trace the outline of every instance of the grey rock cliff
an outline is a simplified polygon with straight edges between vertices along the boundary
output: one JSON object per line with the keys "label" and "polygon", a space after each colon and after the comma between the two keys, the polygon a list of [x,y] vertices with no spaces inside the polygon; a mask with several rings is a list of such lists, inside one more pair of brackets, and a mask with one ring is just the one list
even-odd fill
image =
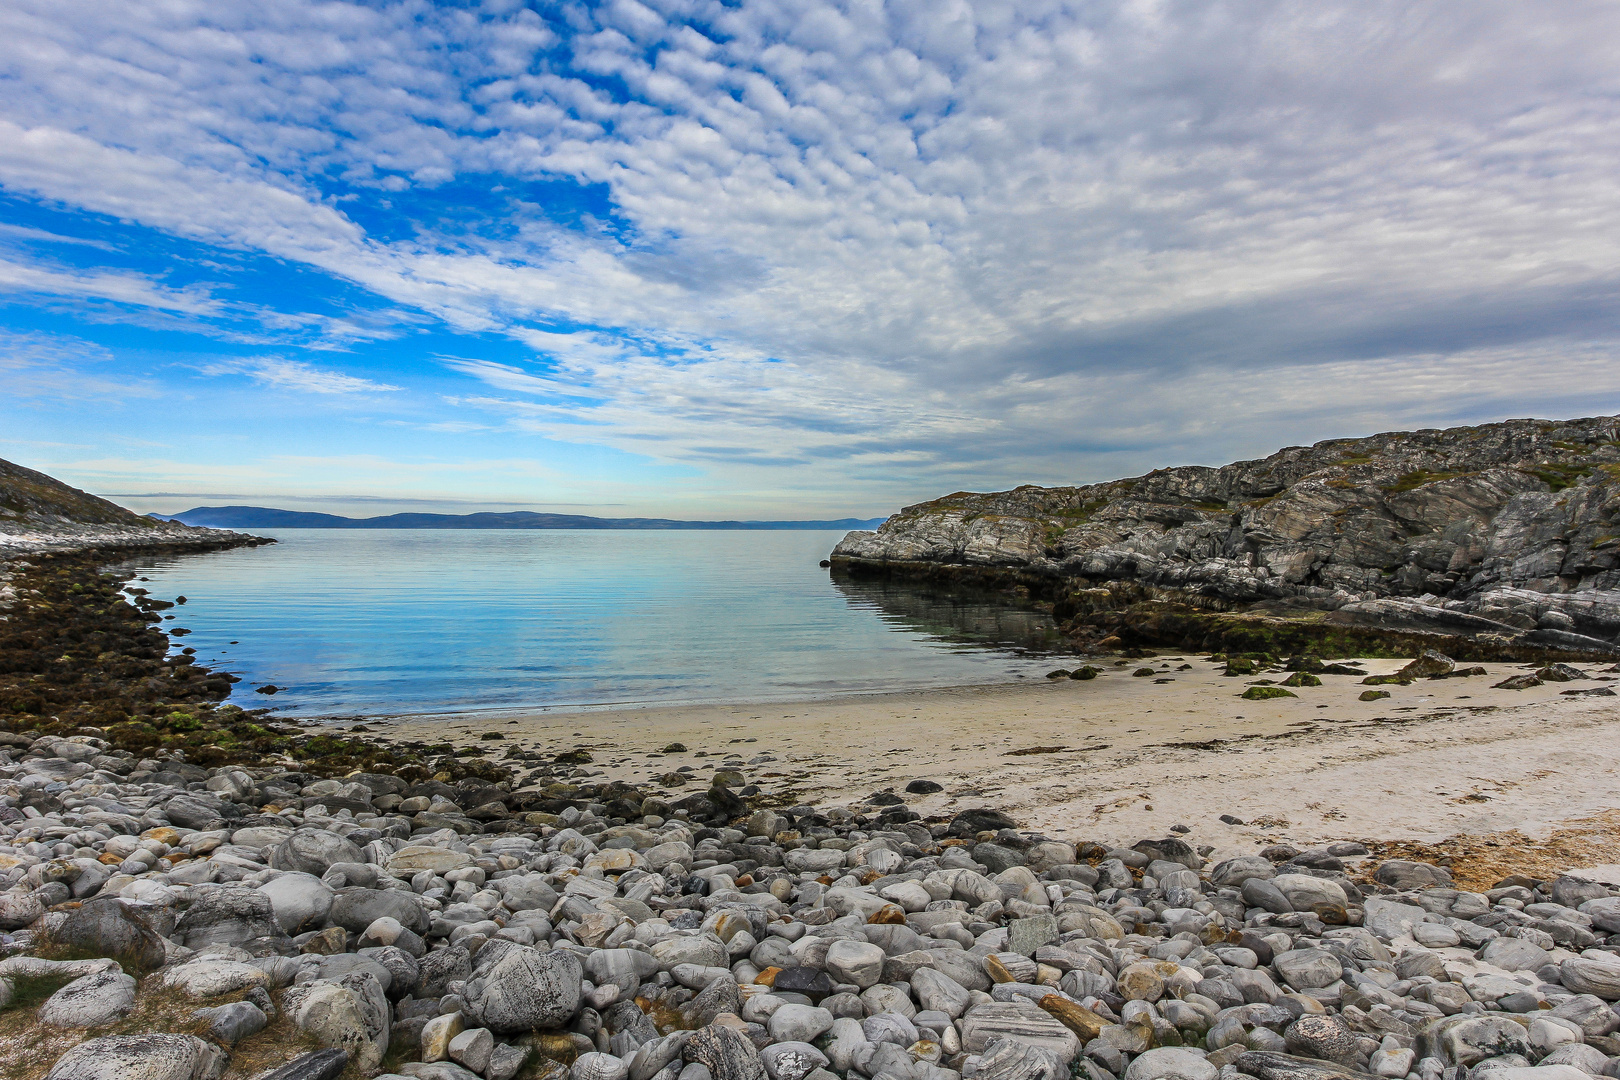
{"label": "grey rock cliff", "polygon": [[926,577],[954,567],[957,577],[1016,580],[1054,598],[1074,590],[1130,582],[1195,604],[1237,607],[1278,603],[1345,612],[1344,618],[1371,625],[1427,620],[1452,632],[1537,635],[1551,645],[1580,648],[1620,636],[1620,416],[1563,421],[1515,420],[1497,424],[1326,441],[1216,468],[1179,466],[1109,483],[1057,488],[1025,487],[990,494],[958,493],[905,509],[874,532],[851,532],[834,550],[835,567]]}

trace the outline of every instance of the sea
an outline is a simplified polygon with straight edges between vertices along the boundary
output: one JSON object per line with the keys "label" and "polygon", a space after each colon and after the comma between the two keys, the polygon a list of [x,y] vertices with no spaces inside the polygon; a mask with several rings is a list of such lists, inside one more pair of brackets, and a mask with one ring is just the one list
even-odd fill
{"label": "sea", "polygon": [[198,662],[239,675],[232,702],[299,718],[472,713],[818,699],[842,695],[1040,679],[1053,665],[1057,634],[1047,613],[1000,598],[968,596],[887,581],[843,576],[820,566],[843,533],[818,531],[390,530],[279,529],[273,546],[141,559],[123,564],[156,599],[187,601],[165,613],[176,648],[193,647]]}

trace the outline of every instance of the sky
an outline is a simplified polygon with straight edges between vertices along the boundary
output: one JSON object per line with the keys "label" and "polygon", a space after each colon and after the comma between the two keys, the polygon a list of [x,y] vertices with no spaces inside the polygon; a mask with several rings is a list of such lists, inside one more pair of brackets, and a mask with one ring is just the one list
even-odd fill
{"label": "sky", "polygon": [[1620,412],[1620,5],[1604,2],[1033,0],[611,0],[605,3],[10,0],[0,7],[0,455],[148,512],[236,502],[346,513],[534,509],[697,518],[875,516],[955,490],[1096,481],[1178,464],[1216,465],[1296,444],[1405,428]]}

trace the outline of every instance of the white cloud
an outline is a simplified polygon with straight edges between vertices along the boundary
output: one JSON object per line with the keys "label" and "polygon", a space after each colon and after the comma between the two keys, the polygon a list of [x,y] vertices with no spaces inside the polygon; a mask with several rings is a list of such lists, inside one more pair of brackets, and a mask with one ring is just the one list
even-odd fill
{"label": "white cloud", "polygon": [[241,374],[262,385],[276,389],[324,395],[366,394],[399,391],[400,387],[317,367],[306,362],[274,357],[259,357],[247,359],[226,359],[211,361],[200,369],[207,375]]}
{"label": "white cloud", "polygon": [[[1620,9],[1588,0],[1457,5],[1323,0],[843,4],[820,0],[617,2],[563,13],[347,4],[124,4],[115,19],[87,0],[18,0],[0,13],[0,181],[8,190],[321,269],[464,331],[504,333],[534,349],[543,362],[441,361],[510,397],[459,400],[556,439],[591,439],[740,476],[793,463],[827,487],[1089,474],[1175,452],[1209,462],[1337,421],[1378,426],[1393,398],[1411,419],[1520,410],[1523,363],[1553,380],[1580,376],[1591,399],[1620,392],[1601,369],[1620,338],[1612,301],[1620,268]],[[547,221],[542,207],[488,203],[493,224],[461,232],[423,219],[408,240],[369,234],[322,192],[340,174],[374,201],[415,186],[492,174],[503,185],[559,177],[608,186],[617,220],[575,226]],[[122,289],[134,304],[217,303],[129,275],[34,270],[37,291],[98,297]],[[338,342],[377,334],[356,323],[321,331]],[[1548,387],[1546,408],[1577,408],[1578,395]]]}

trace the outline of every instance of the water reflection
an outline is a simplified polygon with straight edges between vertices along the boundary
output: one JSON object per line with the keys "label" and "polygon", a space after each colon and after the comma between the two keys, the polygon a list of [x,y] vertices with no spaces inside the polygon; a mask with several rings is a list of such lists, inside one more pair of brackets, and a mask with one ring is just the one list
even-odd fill
{"label": "water reflection", "polygon": [[981,592],[882,577],[854,576],[834,570],[831,583],[852,606],[876,611],[892,629],[922,634],[939,641],[974,648],[989,646],[1041,653],[1057,651],[1064,644],[1047,607],[1000,593]]}

